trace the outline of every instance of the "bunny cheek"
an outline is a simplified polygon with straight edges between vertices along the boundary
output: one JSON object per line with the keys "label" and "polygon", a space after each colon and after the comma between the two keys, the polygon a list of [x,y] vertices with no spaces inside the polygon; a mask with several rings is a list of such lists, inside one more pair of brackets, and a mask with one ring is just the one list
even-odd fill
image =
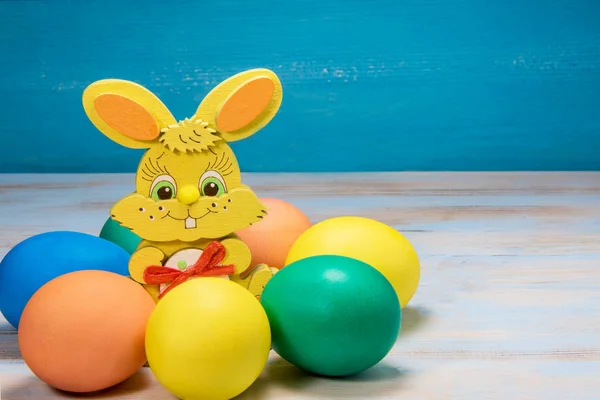
{"label": "bunny cheek", "polygon": [[143,195],[136,193],[123,198],[112,207],[111,216],[113,219],[139,236],[151,241],[169,241],[179,239],[176,237],[180,227],[184,224],[183,220],[188,216],[188,211],[186,206],[174,199],[158,202]]}
{"label": "bunny cheek", "polygon": [[239,186],[227,193],[217,197],[205,196],[202,197],[190,207],[190,216],[194,217],[196,226],[194,229],[186,229],[182,221],[179,240],[189,241],[201,238],[214,239],[223,237],[248,226],[258,221],[263,218],[265,208],[260,202],[256,195],[246,186]]}

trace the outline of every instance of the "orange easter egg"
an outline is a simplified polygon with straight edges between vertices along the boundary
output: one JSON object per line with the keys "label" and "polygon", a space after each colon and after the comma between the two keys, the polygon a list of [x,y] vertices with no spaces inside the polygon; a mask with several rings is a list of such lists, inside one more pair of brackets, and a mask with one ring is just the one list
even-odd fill
{"label": "orange easter egg", "polygon": [[252,266],[263,263],[280,269],[284,267],[287,256],[293,244],[299,236],[311,226],[311,223],[307,216],[295,206],[283,200],[271,198],[259,199],[268,208],[268,213],[263,220],[237,232],[240,237],[248,246],[252,254]]}
{"label": "orange easter egg", "polygon": [[140,285],[129,278],[109,272],[92,270],[84,270],[63,275],[46,283],[31,297],[22,314],[18,330],[18,341],[25,363],[38,378],[55,388],[70,392],[90,392],[104,389],[126,380],[146,363],[145,344],[145,333],[146,325],[155,304],[151,297]]}

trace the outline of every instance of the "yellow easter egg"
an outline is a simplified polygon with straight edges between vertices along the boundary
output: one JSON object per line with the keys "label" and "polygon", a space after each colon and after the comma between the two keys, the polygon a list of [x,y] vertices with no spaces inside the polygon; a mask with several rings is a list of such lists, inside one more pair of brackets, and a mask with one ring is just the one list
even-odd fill
{"label": "yellow easter egg", "polygon": [[270,328],[267,316],[261,305],[251,293],[240,285],[228,280],[208,277],[188,281],[174,288],[157,304],[149,320],[146,331],[146,352],[150,368],[159,382],[174,395],[182,399],[211,399],[220,400],[234,398],[250,387],[260,374],[267,362],[271,344]]}
{"label": "yellow easter egg", "polygon": [[417,253],[412,245],[400,232],[381,222],[363,217],[344,216],[325,220],[314,225],[303,233],[292,246],[286,260],[286,265],[308,257],[322,255],[337,255],[353,258],[366,263],[377,269],[387,278],[394,288],[398,296],[400,303],[403,308],[408,304],[416,292],[420,279],[420,265]]}

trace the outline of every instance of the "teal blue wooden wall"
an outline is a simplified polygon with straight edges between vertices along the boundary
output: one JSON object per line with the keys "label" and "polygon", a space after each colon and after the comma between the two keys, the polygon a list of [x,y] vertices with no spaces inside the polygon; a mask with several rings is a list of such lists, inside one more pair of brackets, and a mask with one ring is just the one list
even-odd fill
{"label": "teal blue wooden wall", "polygon": [[1,123],[0,172],[110,172],[135,170],[140,153],[114,145],[92,127],[81,108],[81,92],[93,80],[112,77],[137,81],[154,91],[171,109],[177,118],[189,116],[212,86],[232,74],[248,68],[269,67],[279,74],[284,86],[284,100],[279,114],[268,127],[252,138],[233,144],[244,171],[463,170],[599,170],[600,162],[600,1],[591,0],[303,0],[289,1],[253,0],[189,1],[46,1],[0,1],[0,119]]}

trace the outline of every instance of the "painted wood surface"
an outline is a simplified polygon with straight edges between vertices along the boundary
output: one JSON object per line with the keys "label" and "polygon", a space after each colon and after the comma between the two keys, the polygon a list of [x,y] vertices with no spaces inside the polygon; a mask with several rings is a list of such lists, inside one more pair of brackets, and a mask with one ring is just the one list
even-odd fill
{"label": "painted wood surface", "polygon": [[4,140],[0,149],[0,172],[134,172],[140,156],[105,140],[88,121],[81,105],[81,93],[90,82],[108,77],[138,81],[158,95],[180,120],[191,113],[199,100],[217,83],[245,68],[270,67],[281,77],[284,95],[281,110],[273,122],[255,137],[234,146],[244,172],[436,170],[600,170],[597,150],[600,146],[600,2],[588,0],[509,0],[498,2],[478,0],[301,0],[282,2],[268,0],[176,1],[145,3],[133,0],[29,1],[0,1],[0,52],[4,60],[0,65],[0,112]]}
{"label": "painted wood surface", "polygon": [[[422,282],[413,300],[404,311],[404,324],[397,345],[380,365],[350,380],[331,380],[307,376],[273,354],[261,378],[239,399],[471,399],[475,400],[502,399],[588,400],[598,399],[600,362],[600,173],[363,173],[359,174],[247,174],[244,178],[259,196],[283,198],[304,210],[313,222],[338,215],[358,215],[382,220],[402,232],[414,245],[422,261]],[[0,175],[0,257],[25,237],[44,231],[66,229],[98,234],[113,202],[134,189],[133,174],[100,175]],[[74,398],[51,389],[34,378],[20,359],[15,332],[4,321],[0,325],[0,380],[3,400]],[[155,380],[146,368],[125,383],[91,398],[156,399],[172,398]]]}

